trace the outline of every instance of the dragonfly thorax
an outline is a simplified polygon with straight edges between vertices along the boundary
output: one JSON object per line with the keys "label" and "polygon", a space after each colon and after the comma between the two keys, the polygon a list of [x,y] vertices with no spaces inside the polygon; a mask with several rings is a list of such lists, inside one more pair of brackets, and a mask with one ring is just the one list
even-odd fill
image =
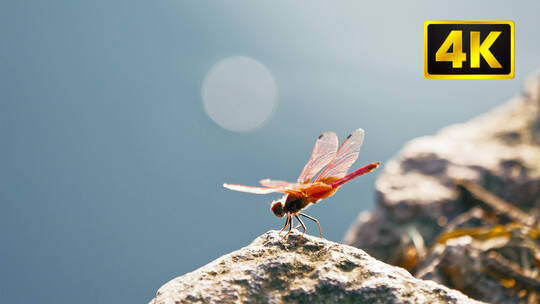
{"label": "dragonfly thorax", "polygon": [[289,194],[286,199],[285,201],[284,208],[285,212],[291,213],[295,214],[295,213],[299,212],[307,206],[305,199],[302,197]]}
{"label": "dragonfly thorax", "polygon": [[306,202],[305,198],[289,194],[283,197],[279,200],[273,202],[271,206],[271,210],[277,217],[281,217],[288,213],[294,214],[299,212],[306,207],[307,207],[308,203]]}

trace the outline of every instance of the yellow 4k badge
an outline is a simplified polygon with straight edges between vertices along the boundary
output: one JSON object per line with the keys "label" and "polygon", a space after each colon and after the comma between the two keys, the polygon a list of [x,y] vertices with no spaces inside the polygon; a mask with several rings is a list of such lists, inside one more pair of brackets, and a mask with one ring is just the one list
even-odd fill
{"label": "yellow 4k badge", "polygon": [[425,21],[424,26],[424,77],[430,79],[472,79],[491,78],[510,79],[514,78],[514,23],[510,21]]}

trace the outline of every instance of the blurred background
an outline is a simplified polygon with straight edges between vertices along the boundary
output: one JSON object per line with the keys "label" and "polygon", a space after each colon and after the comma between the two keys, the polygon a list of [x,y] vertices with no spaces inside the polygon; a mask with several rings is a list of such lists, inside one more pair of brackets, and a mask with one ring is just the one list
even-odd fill
{"label": "blurred background", "polygon": [[[429,1],[382,3],[354,1],[226,1],[53,1],[1,1],[0,6],[0,225],[0,296],[5,303],[147,303],[162,284],[247,244],[269,229],[280,229],[284,223],[269,211],[270,202],[280,195],[260,196],[223,190],[222,182],[255,185],[260,178],[295,180],[308,158],[317,135],[332,129],[342,138],[358,127],[366,129],[366,139],[355,168],[372,161],[385,161],[395,155],[403,144],[414,137],[432,134],[446,125],[467,120],[501,104],[520,92],[525,77],[540,67],[539,1],[478,1]],[[444,20],[513,20],[516,25],[516,77],[512,80],[427,80],[423,78],[423,21]],[[359,212],[373,208],[375,172],[349,183],[334,196],[306,212],[320,219],[325,237],[338,242]],[[317,235],[316,226],[309,222],[309,233]]]}

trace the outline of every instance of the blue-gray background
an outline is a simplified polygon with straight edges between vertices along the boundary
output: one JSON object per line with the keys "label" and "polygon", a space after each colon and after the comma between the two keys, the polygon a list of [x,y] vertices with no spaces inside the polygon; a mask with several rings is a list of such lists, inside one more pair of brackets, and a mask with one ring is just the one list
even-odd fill
{"label": "blue-gray background", "polygon": [[[146,303],[163,283],[244,245],[267,230],[278,228],[283,224],[268,211],[269,203],[275,196],[258,196],[227,191],[219,186],[225,181],[252,184],[264,177],[294,180],[308,157],[317,134],[332,129],[343,138],[350,131],[361,126],[368,132],[357,167],[367,162],[390,159],[409,138],[432,134],[443,126],[468,119],[504,102],[519,92],[525,77],[540,66],[540,1],[400,1],[379,4],[356,1],[189,1],[155,0],[34,1],[8,0],[0,3],[0,298],[6,303]],[[423,21],[446,19],[512,19],[516,25],[516,78],[512,80],[424,80],[422,73]],[[201,84],[210,67],[222,58],[238,55],[251,56],[266,65],[274,76],[280,93],[274,113],[262,127],[250,133],[234,133],[220,128],[205,114],[201,100]],[[359,212],[373,207],[373,185],[376,173],[347,184],[336,196],[308,210],[321,220],[326,238],[338,241]],[[316,228],[310,225],[310,232],[316,234]]]}

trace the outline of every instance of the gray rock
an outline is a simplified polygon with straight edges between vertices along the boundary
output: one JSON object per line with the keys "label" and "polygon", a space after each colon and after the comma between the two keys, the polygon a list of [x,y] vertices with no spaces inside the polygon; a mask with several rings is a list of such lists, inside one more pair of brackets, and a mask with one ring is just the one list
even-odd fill
{"label": "gray rock", "polygon": [[345,245],[306,235],[302,243],[298,243],[300,233],[295,231],[286,239],[282,240],[277,231],[270,231],[256,239],[248,246],[224,256],[192,272],[176,278],[162,286],[151,303],[156,304],[189,303],[482,303],[473,300],[456,291],[433,282],[416,279],[403,269],[385,264],[371,257],[362,250]]}
{"label": "gray rock", "polygon": [[[502,237],[490,231],[506,223],[497,222],[491,213],[476,206],[456,187],[456,180],[462,180],[480,186],[492,194],[512,204],[532,218],[540,219],[540,76],[534,76],[529,80],[523,95],[515,98],[490,112],[468,122],[447,127],[434,136],[417,138],[406,145],[396,158],[388,162],[376,183],[376,211],[361,213],[344,238],[344,243],[361,248],[382,261],[408,269],[419,278],[430,279],[449,287],[455,288],[476,299],[496,303],[537,303],[540,292],[540,278],[539,271],[540,253],[538,239],[524,232],[531,228],[517,227]],[[484,231],[481,240],[467,235],[440,243],[441,237],[452,231],[461,233],[465,231]]]}
{"label": "gray rock", "polygon": [[[426,247],[431,247],[446,224],[467,211],[472,207],[461,200],[454,179],[463,179],[477,183],[496,195],[534,216],[540,216],[540,76],[535,76],[529,80],[523,95],[515,98],[490,112],[468,122],[447,127],[434,136],[421,137],[413,140],[404,147],[397,157],[387,162],[376,182],[376,208],[373,212],[360,214],[343,239],[345,243],[365,250],[376,258],[395,265],[404,265],[415,236],[410,231],[417,231]],[[421,259],[424,253],[418,252],[416,258]]]}
{"label": "gray rock", "polygon": [[518,264],[510,261],[509,257],[517,253],[532,254],[527,246],[521,246],[520,250],[515,250],[520,244],[516,242],[519,238],[498,237],[485,240],[477,240],[469,236],[462,236],[457,238],[453,238],[442,244],[436,244],[433,249],[422,262],[416,273],[417,278],[432,280],[462,291],[472,297],[491,303],[538,303],[537,293],[540,289],[540,283],[538,273],[519,267],[512,266]]}

